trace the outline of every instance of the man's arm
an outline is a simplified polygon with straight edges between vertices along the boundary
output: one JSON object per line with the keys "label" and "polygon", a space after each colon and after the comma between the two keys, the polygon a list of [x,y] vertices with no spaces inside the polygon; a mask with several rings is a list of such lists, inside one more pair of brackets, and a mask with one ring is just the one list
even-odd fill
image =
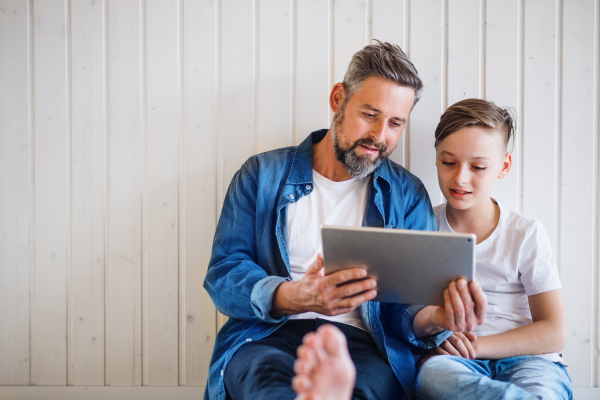
{"label": "man's arm", "polygon": [[256,183],[249,173],[246,164],[234,175],[226,194],[214,238],[210,262],[204,283],[204,287],[211,297],[218,311],[230,317],[247,320],[270,322],[279,322],[269,316],[272,294],[286,278],[277,276],[270,276],[257,262],[257,246],[254,231],[256,224]]}

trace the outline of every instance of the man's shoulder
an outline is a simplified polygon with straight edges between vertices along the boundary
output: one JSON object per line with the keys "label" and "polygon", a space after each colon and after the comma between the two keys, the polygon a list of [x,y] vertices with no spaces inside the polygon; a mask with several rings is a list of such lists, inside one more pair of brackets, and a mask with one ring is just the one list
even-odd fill
{"label": "man's shoulder", "polygon": [[250,173],[258,173],[261,169],[281,168],[293,161],[293,157],[297,152],[299,146],[289,146],[287,147],[279,148],[267,151],[250,156],[242,166]]}
{"label": "man's shoulder", "polygon": [[421,180],[401,165],[388,158],[385,162],[388,164],[388,168],[390,177],[390,182],[392,186],[399,185],[404,190],[413,190],[418,191],[424,186]]}

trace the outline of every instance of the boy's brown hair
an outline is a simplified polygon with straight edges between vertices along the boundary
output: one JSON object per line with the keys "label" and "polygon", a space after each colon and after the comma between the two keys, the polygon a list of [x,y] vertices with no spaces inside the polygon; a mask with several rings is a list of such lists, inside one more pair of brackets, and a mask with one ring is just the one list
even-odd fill
{"label": "boy's brown hair", "polygon": [[435,132],[435,149],[449,135],[467,126],[479,126],[487,128],[499,130],[503,135],[505,148],[507,148],[509,141],[513,139],[516,132],[516,127],[512,116],[508,109],[504,109],[497,106],[492,102],[480,99],[467,99],[458,102],[449,107],[441,117]]}

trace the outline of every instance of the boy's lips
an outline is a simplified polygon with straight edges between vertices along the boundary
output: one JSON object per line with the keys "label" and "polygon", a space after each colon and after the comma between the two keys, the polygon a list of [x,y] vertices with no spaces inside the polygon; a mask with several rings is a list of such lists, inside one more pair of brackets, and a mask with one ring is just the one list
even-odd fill
{"label": "boy's lips", "polygon": [[461,199],[463,199],[469,196],[472,192],[456,189],[452,189],[451,187],[450,191],[451,195],[456,198]]}

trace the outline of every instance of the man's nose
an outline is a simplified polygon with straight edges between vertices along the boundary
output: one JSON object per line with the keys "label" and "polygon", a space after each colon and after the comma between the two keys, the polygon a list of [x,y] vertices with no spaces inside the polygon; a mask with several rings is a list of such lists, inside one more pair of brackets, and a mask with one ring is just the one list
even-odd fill
{"label": "man's nose", "polygon": [[372,127],[371,132],[371,136],[375,142],[384,142],[385,135],[387,127],[385,120],[380,120],[373,124]]}

